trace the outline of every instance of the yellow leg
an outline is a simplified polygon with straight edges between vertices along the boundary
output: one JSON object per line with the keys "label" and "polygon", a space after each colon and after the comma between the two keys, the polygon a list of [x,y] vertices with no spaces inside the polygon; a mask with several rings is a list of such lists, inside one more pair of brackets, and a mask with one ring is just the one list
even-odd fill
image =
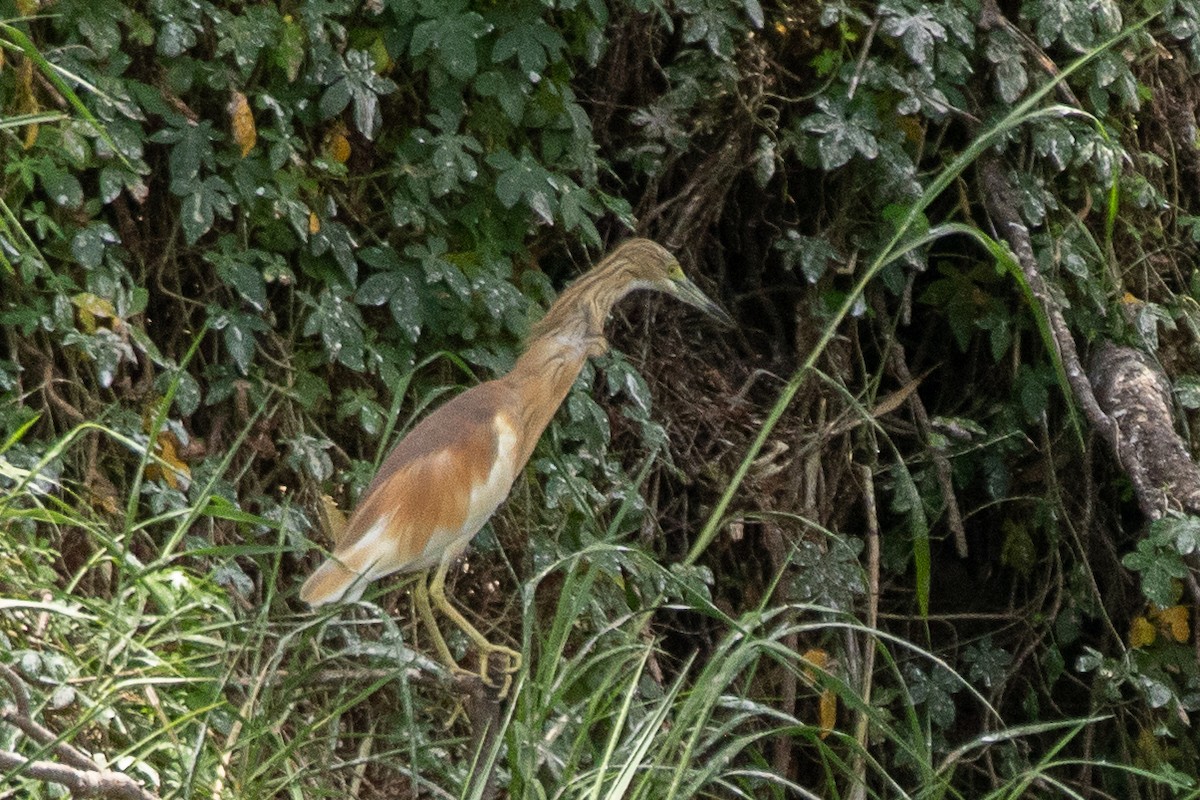
{"label": "yellow leg", "polygon": [[465,672],[455,661],[445,641],[440,632],[429,601],[427,586],[429,571],[427,570],[418,576],[413,588],[413,594],[418,613],[433,643],[439,657],[443,664],[453,672]]}
{"label": "yellow leg", "polygon": [[504,646],[492,644],[456,609],[450,604],[445,595],[444,586],[446,575],[452,559],[444,559],[437,569],[428,588],[428,594],[432,598],[433,604],[469,637],[478,649],[480,657],[479,677],[486,685],[493,686],[488,679],[489,660],[492,653],[499,653],[507,659],[508,663],[501,671],[504,677],[499,692],[499,698],[505,697],[511,686],[513,674],[520,670],[522,663],[522,657],[520,653]]}

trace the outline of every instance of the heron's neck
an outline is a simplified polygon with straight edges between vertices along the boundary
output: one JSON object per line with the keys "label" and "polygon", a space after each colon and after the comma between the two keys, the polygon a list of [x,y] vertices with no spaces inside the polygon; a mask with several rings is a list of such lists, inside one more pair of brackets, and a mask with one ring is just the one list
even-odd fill
{"label": "heron's neck", "polygon": [[603,339],[605,322],[615,304],[630,292],[647,285],[644,281],[630,277],[631,264],[627,258],[609,258],[565,289],[540,321],[533,326],[530,349],[535,341],[542,338],[553,337],[584,343]]}

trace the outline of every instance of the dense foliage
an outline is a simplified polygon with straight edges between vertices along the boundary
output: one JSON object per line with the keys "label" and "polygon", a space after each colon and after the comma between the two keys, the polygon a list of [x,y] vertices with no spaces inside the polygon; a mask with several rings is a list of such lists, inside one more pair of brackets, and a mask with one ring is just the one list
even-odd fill
{"label": "dense foliage", "polygon": [[[1076,406],[1040,300],[994,231],[977,165],[997,158],[1017,194],[1039,267],[1081,350],[1107,340],[1148,352],[1170,377],[1184,431],[1200,404],[1200,148],[1200,2],[1105,0],[785,3],[639,0],[225,2],[221,0],[15,0],[0,22],[0,394],[0,658],[29,684],[42,722],[164,797],[483,796],[492,790],[471,774],[473,731],[413,621],[407,592],[384,585],[361,610],[310,616],[294,596],[325,537],[321,495],[350,506],[394,438],[448,393],[504,370],[555,288],[631,231],[656,237],[740,320],[738,331],[717,333],[674,305],[627,303],[612,328],[616,350],[585,371],[504,510],[478,538],[453,592],[495,638],[521,645],[529,666],[486,763],[511,797],[875,796],[1198,796],[1200,667],[1195,630],[1197,519],[1179,513],[1147,521],[1117,460],[1094,439]],[[0,723],[0,750],[50,760],[56,754]],[[57,796],[27,768],[6,775],[19,796]]]}

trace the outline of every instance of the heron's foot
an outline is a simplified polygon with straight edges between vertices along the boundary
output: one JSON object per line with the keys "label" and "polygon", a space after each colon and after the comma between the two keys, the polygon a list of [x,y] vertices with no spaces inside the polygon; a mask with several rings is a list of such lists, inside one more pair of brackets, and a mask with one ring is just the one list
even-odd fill
{"label": "heron's foot", "polygon": [[[497,699],[504,699],[510,691],[514,675],[521,670],[523,662],[521,653],[505,646],[496,645],[482,639],[476,642],[479,651],[479,662],[480,666],[478,677],[488,687],[497,690]],[[489,679],[492,655],[498,655],[503,659],[504,665],[497,670],[495,682]]]}

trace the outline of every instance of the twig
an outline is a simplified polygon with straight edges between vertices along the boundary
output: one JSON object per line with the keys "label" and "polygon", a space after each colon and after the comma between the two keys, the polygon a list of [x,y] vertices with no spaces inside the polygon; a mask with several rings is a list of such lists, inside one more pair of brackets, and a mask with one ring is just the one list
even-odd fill
{"label": "twig", "polygon": [[104,769],[83,753],[34,720],[28,691],[24,682],[16,672],[6,665],[0,663],[0,675],[8,685],[13,696],[15,708],[0,711],[0,720],[10,723],[39,745],[51,749],[64,763],[30,759],[19,753],[0,749],[0,767],[10,774],[22,773],[34,779],[65,786],[76,798],[116,798],[120,800],[159,800],[157,796],[145,790],[132,778],[122,773]]}
{"label": "twig", "polygon": [[[866,779],[866,760],[863,754],[867,753],[869,730],[869,709],[873,683],[873,673],[876,648],[873,636],[869,633],[865,636],[860,695],[863,711],[859,713],[854,736],[858,745],[851,761],[852,783],[846,795],[847,800],[864,800],[867,794]],[[868,585],[866,627],[873,632],[877,627],[879,616],[878,608],[880,593],[880,533],[873,484],[873,475],[870,466],[862,465],[861,470],[863,498],[866,512]]]}
{"label": "twig", "polygon": [[[965,559],[969,555],[965,529],[953,485],[952,472],[949,459],[943,449],[930,444],[930,418],[918,392],[912,391],[906,398],[914,417],[918,431],[929,451],[935,468],[935,473],[945,502],[946,520],[954,539],[956,552],[959,558]],[[917,385],[908,367],[903,347],[897,342],[891,342],[889,346],[892,370],[899,381],[905,387]],[[878,296],[875,303],[877,312],[886,320],[886,310]]]}
{"label": "twig", "polygon": [[980,166],[985,206],[1000,235],[1009,245],[1024,275],[1032,294],[1046,316],[1054,345],[1058,351],[1068,383],[1087,420],[1099,433],[1114,453],[1119,453],[1116,424],[1100,407],[1080,360],[1073,337],[1068,327],[1059,304],[1051,295],[1048,287],[1040,273],[1028,230],[1016,211],[1020,207],[1014,190],[997,157],[989,156],[981,160]]}

